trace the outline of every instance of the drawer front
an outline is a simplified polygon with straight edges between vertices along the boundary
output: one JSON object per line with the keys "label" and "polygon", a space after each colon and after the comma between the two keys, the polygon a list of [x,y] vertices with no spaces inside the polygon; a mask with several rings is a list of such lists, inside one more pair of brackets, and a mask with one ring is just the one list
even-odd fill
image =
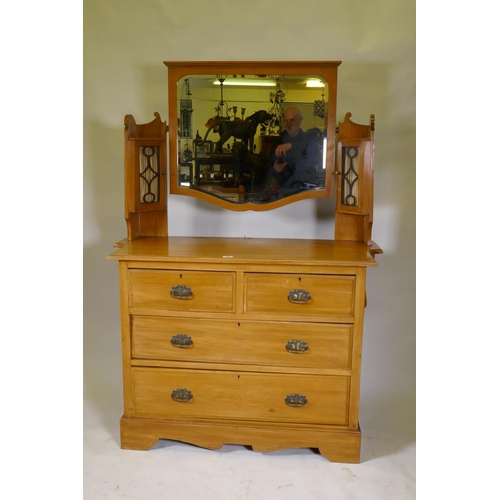
{"label": "drawer front", "polygon": [[129,302],[131,308],[157,308],[178,311],[234,312],[234,291],[235,275],[231,272],[209,272],[129,269]]}
{"label": "drawer front", "polygon": [[245,313],[262,313],[286,315],[313,315],[336,316],[340,315],[353,316],[354,308],[355,276],[345,276],[276,274],[246,273],[245,278]]}
{"label": "drawer front", "polygon": [[261,420],[285,422],[347,425],[348,417],[349,377],[329,376],[266,374],[197,370],[184,370],[157,368],[132,368],[132,379],[133,417],[165,418],[230,418],[246,420]]}
{"label": "drawer front", "polygon": [[229,320],[184,319],[141,316],[132,316],[132,357],[136,359],[146,359],[255,364],[293,367],[350,369],[350,351],[353,325],[291,322],[248,322]]}

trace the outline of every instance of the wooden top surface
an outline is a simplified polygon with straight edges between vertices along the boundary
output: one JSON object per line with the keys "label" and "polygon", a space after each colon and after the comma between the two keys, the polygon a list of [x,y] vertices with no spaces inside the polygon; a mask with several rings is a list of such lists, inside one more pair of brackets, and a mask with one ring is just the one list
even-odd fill
{"label": "wooden top surface", "polygon": [[382,252],[376,244],[369,246],[361,242],[322,240],[292,239],[197,237],[142,237],[131,241],[123,240],[114,245],[120,248],[109,255],[107,259],[118,260],[159,261],[176,262],[236,263],[241,264],[249,263],[258,264],[281,264],[351,266],[377,266],[374,255]]}

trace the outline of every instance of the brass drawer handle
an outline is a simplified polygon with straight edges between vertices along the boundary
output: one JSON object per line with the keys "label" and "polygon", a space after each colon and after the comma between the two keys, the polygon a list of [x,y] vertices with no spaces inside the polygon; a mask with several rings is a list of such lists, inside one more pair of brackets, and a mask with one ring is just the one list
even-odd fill
{"label": "brass drawer handle", "polygon": [[307,397],[301,394],[295,393],[289,395],[285,398],[285,402],[288,406],[293,407],[304,407],[307,403]]}
{"label": "brass drawer handle", "polygon": [[190,299],[193,297],[193,293],[191,289],[187,286],[183,285],[176,285],[171,288],[170,295],[175,299],[182,299],[180,300]]}
{"label": "brass drawer handle", "polygon": [[291,353],[299,354],[307,352],[309,348],[307,343],[301,340],[291,340],[287,342],[286,346],[286,350],[290,353]]}
{"label": "brass drawer handle", "polygon": [[193,346],[193,342],[191,337],[185,334],[179,334],[172,336],[171,343],[174,347],[181,348],[189,348]]}
{"label": "brass drawer handle", "polygon": [[174,401],[183,403],[188,402],[192,399],[193,399],[193,395],[189,390],[185,389],[177,389],[172,392],[171,397]]}
{"label": "brass drawer handle", "polygon": [[311,295],[306,290],[300,289],[294,289],[289,292],[288,297],[289,302],[296,304],[305,304],[311,300]]}

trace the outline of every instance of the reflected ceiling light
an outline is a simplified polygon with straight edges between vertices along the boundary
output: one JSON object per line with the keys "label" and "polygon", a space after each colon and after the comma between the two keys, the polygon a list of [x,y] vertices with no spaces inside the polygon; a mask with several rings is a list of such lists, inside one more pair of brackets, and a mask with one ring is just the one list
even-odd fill
{"label": "reflected ceiling light", "polygon": [[315,80],[311,79],[306,81],[306,87],[311,88],[321,88],[325,87],[325,83],[319,80]]}
{"label": "reflected ceiling light", "polygon": [[[273,81],[257,79],[242,78],[240,79],[230,78],[226,78],[223,82],[223,86],[256,86],[271,87],[275,87],[276,83]],[[220,81],[216,79],[213,81],[213,85],[220,85]]]}

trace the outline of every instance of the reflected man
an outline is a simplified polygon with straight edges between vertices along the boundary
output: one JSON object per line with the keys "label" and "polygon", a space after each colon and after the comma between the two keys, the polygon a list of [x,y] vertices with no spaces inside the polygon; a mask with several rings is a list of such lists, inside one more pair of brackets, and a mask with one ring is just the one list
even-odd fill
{"label": "reflected man", "polygon": [[270,190],[285,189],[293,191],[303,189],[308,184],[315,184],[316,180],[315,172],[314,155],[310,135],[305,133],[301,128],[302,117],[300,109],[296,107],[289,107],[284,113],[284,121],[285,129],[280,135],[273,145],[271,150],[270,165],[268,179],[268,186]]}

